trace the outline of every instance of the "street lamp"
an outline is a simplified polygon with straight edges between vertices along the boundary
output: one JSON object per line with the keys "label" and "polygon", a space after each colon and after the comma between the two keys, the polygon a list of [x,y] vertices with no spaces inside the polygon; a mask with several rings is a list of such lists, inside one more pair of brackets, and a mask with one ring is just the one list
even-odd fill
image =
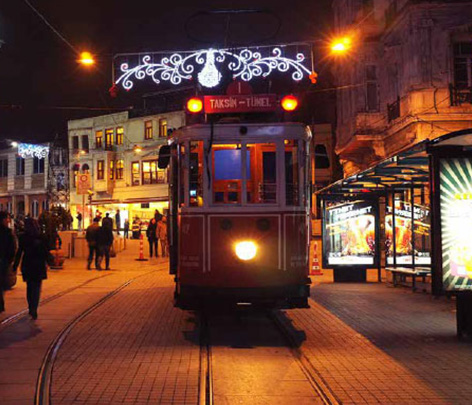
{"label": "street lamp", "polygon": [[343,54],[348,51],[349,51],[352,46],[352,40],[350,37],[346,36],[345,37],[339,38],[336,39],[331,42],[331,46],[330,46],[332,53],[339,54]]}
{"label": "street lamp", "polygon": [[80,54],[80,57],[78,61],[79,63],[85,66],[91,66],[95,64],[95,61],[93,55],[89,52],[85,51]]}

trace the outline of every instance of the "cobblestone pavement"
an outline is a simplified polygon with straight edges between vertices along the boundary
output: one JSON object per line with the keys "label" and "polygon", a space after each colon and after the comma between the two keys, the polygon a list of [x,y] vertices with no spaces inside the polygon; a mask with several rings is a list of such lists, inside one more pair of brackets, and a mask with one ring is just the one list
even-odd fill
{"label": "cobblestone pavement", "polygon": [[172,277],[168,275],[167,266],[163,266],[161,271],[141,277],[82,320],[73,330],[62,347],[54,367],[53,378],[52,403],[57,404],[79,403],[84,404],[113,404],[122,403],[145,404],[198,404],[198,395],[200,356],[200,349],[195,319],[192,313],[173,308],[173,286]]}
{"label": "cobblestone pavement", "polygon": [[[0,404],[5,405],[13,404],[18,405],[32,403],[34,396],[38,372],[47,349],[52,341],[65,326],[80,313],[111,291],[115,289],[131,278],[156,268],[159,261],[150,261],[141,266],[129,266],[128,263],[133,263],[137,253],[137,243],[131,243],[129,249],[119,254],[111,263],[112,271],[107,272],[89,271],[85,270],[85,260],[75,259],[67,260],[63,270],[49,272],[48,279],[43,282],[42,301],[39,308],[39,318],[36,322],[31,320],[26,316],[13,323],[0,327]],[[11,315],[27,308],[24,283],[19,276],[17,286],[5,294],[7,312],[1,315],[0,322]],[[64,292],[68,293],[49,302],[43,303],[47,299]],[[78,288],[70,291],[74,287]]]}
{"label": "cobblestone pavement", "polygon": [[462,343],[456,340],[454,305],[445,299],[436,300],[427,294],[413,293],[405,289],[393,289],[381,284],[322,284],[313,289],[312,296],[315,301],[310,301],[311,309],[288,311],[287,315],[295,328],[304,332],[306,336],[302,349],[337,398],[344,403],[438,403],[471,404],[472,386],[470,380],[472,373],[472,347],[470,343]]}

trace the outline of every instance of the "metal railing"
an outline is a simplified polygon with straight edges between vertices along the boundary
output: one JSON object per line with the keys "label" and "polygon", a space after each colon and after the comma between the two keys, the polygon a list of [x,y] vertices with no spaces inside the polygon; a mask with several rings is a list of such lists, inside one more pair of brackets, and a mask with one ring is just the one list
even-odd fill
{"label": "metal railing", "polygon": [[449,85],[450,95],[450,100],[451,106],[459,106],[463,104],[472,104],[472,87],[457,87],[452,84]]}

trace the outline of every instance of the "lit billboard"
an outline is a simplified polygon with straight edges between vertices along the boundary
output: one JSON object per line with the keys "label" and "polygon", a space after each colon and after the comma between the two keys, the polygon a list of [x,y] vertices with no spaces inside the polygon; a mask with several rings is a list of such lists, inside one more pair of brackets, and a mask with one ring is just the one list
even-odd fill
{"label": "lit billboard", "polygon": [[373,201],[361,200],[363,201],[326,202],[324,216],[324,242],[323,246],[324,254],[324,261],[327,267],[348,266],[360,266],[364,267],[375,266],[376,260],[376,231],[377,207]]}
{"label": "lit billboard", "polygon": [[443,288],[449,291],[461,291],[472,290],[472,162],[472,158],[441,158],[440,163],[440,201],[442,248],[442,268]]}

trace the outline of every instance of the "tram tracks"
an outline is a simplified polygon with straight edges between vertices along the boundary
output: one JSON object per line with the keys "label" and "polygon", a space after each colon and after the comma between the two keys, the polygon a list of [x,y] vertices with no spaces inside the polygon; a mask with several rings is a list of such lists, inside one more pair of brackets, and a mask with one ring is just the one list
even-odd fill
{"label": "tram tracks", "polygon": [[[107,273],[109,274],[104,274],[97,277],[92,278],[82,283],[68,289],[59,292],[51,296],[45,298],[40,301],[40,306],[42,306],[58,299],[64,296],[97,280],[113,275],[112,273]],[[28,309],[24,309],[0,321],[0,330],[13,323],[25,317],[28,313]]]}
{"label": "tram tracks", "polygon": [[[316,395],[323,404],[330,405],[337,405],[341,403],[336,397],[322,378],[307,356],[300,349],[297,340],[286,321],[279,311],[271,311],[265,314],[272,322],[275,328],[283,338],[286,345]],[[213,369],[212,365],[213,361],[211,334],[208,316],[204,311],[200,315],[200,370],[199,393],[199,405],[214,405],[213,382]]]}
{"label": "tram tracks", "polygon": [[44,357],[40,368],[36,385],[34,404],[37,405],[51,405],[51,397],[52,377],[55,360],[63,343],[76,325],[91,313],[125,288],[137,279],[159,270],[151,270],[128,280],[104,296],[98,301],[89,307],[69,322],[58,334],[49,346]]}

